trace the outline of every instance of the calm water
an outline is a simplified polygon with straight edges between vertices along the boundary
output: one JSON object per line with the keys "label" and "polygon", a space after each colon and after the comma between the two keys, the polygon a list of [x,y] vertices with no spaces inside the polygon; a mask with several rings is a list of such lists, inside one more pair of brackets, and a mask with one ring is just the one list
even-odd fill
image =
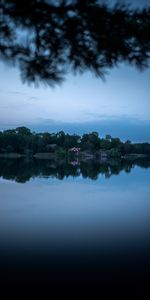
{"label": "calm water", "polygon": [[77,162],[68,163],[37,160],[33,161],[11,159],[5,160],[0,159],[0,257],[1,287],[18,286],[22,288],[28,287],[53,286],[57,285],[68,286],[91,286],[106,287],[110,286],[126,288],[131,287],[136,288],[140,286],[145,288],[149,285],[150,259],[150,161],[144,160],[135,162],[111,161],[110,164],[93,162],[84,162],[79,165]]}

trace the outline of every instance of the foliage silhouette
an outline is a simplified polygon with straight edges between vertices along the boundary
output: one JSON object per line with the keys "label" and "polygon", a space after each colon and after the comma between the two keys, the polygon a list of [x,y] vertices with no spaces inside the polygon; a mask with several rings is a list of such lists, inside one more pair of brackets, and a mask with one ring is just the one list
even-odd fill
{"label": "foliage silhouette", "polygon": [[0,23],[1,32],[0,41],[0,56],[1,60],[13,66],[18,66],[21,72],[22,81],[30,83],[34,82],[37,85],[42,82],[49,85],[54,85],[60,83],[65,77],[68,71],[82,72],[89,70],[98,76],[103,78],[107,70],[117,65],[122,62],[126,62],[139,68],[143,69],[149,66],[150,50],[150,7],[139,10],[130,9],[128,6],[120,6],[119,4],[110,8],[107,4],[103,4],[97,0],[87,0],[83,1],[79,0],[60,0],[56,1],[50,0],[28,0],[24,1],[16,0],[1,0],[0,9],[1,14]]}
{"label": "foliage silhouette", "polygon": [[[101,155],[111,157],[122,157],[120,156],[139,154],[150,156],[150,143],[132,143],[129,141],[123,142],[118,138],[114,138],[109,135],[109,140],[107,134],[105,138],[100,138],[97,132],[86,133],[82,136],[74,134],[66,134],[62,131],[55,133],[51,133],[47,132],[43,133],[39,133],[31,132],[29,128],[23,127],[18,127],[15,129],[11,129],[0,132],[0,155],[17,154],[23,155],[29,157],[33,156],[37,154],[48,154],[54,157],[63,158],[67,157],[72,158],[79,156],[91,156],[99,159]],[[71,150],[75,148],[76,152]]]}
{"label": "foliage silhouette", "polygon": [[109,178],[113,175],[119,175],[119,173],[123,171],[129,174],[134,166],[139,166],[142,168],[150,168],[150,158],[139,158],[133,161],[134,160],[116,159],[112,159],[106,162],[102,162],[94,160],[82,161],[78,164],[73,165],[71,161],[59,160],[56,161],[52,160],[46,160],[32,159],[28,160],[23,158],[18,159],[0,159],[0,177],[9,180],[13,180],[20,183],[24,183],[35,177],[54,178],[61,180],[70,176],[73,177],[77,177],[82,175],[83,178],[88,178],[93,180],[97,180],[100,174],[106,177],[104,178]]}

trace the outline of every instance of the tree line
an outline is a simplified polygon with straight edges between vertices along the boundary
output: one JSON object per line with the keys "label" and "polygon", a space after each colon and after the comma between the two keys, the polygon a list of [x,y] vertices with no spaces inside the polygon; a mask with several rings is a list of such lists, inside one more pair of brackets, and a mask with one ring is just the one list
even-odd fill
{"label": "tree line", "polygon": [[45,133],[39,133],[31,132],[30,128],[24,127],[18,127],[14,129],[5,130],[0,132],[0,154],[17,153],[23,155],[34,155],[37,153],[50,153],[64,157],[67,155],[78,155],[81,153],[89,153],[97,155],[104,152],[109,156],[114,157],[119,157],[124,156],[127,154],[139,154],[150,155],[150,143],[133,143],[128,140],[124,142],[118,138],[111,137],[111,135],[106,134],[105,138],[99,136],[97,132],[86,133],[81,136],[76,134],[69,134],[62,131],[55,133],[43,132]]}

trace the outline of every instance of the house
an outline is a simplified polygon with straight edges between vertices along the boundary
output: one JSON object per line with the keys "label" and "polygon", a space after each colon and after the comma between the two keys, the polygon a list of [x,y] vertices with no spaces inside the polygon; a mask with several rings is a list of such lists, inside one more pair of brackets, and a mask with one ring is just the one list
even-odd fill
{"label": "house", "polygon": [[79,153],[80,149],[79,147],[75,147],[71,148],[67,151],[75,153]]}

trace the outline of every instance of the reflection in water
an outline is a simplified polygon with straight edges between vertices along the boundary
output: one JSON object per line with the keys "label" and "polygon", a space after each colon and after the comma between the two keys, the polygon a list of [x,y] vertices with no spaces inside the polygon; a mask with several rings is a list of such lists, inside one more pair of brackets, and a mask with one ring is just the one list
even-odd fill
{"label": "reflection in water", "polygon": [[[42,160],[9,159],[4,160],[0,159],[0,176],[7,180],[0,180],[0,289],[18,288],[22,290],[28,288],[63,288],[89,288],[98,287],[99,289],[112,287],[124,289],[132,288],[136,290],[140,287],[144,287],[144,291],[149,287],[150,277],[150,203],[149,199],[150,189],[149,181],[150,171],[150,162],[146,159],[139,159],[135,161],[113,160],[106,162],[91,161],[73,162]],[[102,174],[109,179],[97,178]],[[110,176],[114,174],[119,176]]]}
{"label": "reflection in water", "polygon": [[150,168],[150,158],[139,158],[135,160],[116,159],[112,159],[107,162],[98,161],[94,160],[90,160],[78,162],[74,161],[66,161],[62,160],[58,161],[52,160],[45,160],[33,159],[29,160],[20,158],[22,159],[0,159],[0,177],[10,180],[14,180],[17,182],[24,183],[34,177],[40,176],[41,177],[53,177],[57,178],[61,180],[65,178],[70,176],[75,177],[82,175],[83,178],[89,178],[94,180],[98,179],[99,174],[103,174],[107,179],[113,175],[118,175],[122,170],[129,174],[134,166],[139,166],[143,168]]}

